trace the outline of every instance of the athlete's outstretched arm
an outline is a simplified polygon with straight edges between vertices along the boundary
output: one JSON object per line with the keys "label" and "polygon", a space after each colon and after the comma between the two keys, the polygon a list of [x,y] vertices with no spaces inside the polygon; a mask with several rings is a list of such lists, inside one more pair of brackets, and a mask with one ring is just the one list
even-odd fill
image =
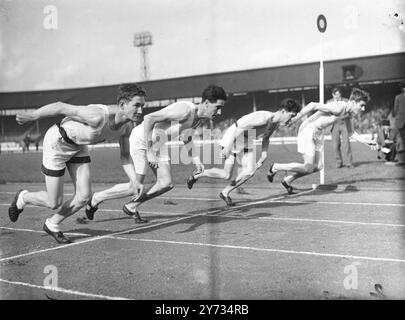
{"label": "athlete's outstretched arm", "polygon": [[193,136],[189,135],[183,139],[184,146],[187,150],[187,152],[193,163],[196,167],[196,169],[193,174],[201,174],[204,170],[204,166],[199,156],[196,151],[196,147],[192,139],[192,137]]}
{"label": "athlete's outstretched arm", "polygon": [[355,131],[353,131],[350,137],[361,143],[362,143],[370,147],[371,150],[378,150],[378,144],[372,141],[369,141],[363,138],[360,134]]}
{"label": "athlete's outstretched arm", "polygon": [[295,117],[291,119],[291,124],[296,122],[304,116],[312,112],[317,111],[316,108],[319,103],[316,103],[312,102],[303,107],[301,111],[297,113]]}
{"label": "athlete's outstretched arm", "polygon": [[304,116],[307,115],[312,112],[320,111],[326,113],[332,114],[337,116],[341,114],[344,109],[344,105],[343,104],[333,103],[323,104],[319,103],[311,102],[303,108],[302,109],[291,121],[291,123],[294,123]]}
{"label": "athlete's outstretched arm", "polygon": [[262,141],[262,146],[261,150],[262,150],[261,156],[256,166],[257,169],[260,168],[266,159],[268,155],[269,140],[274,131],[278,128],[279,124],[277,123],[269,122],[269,123],[266,128],[266,130],[263,136]]}
{"label": "athlete's outstretched arm", "polygon": [[119,138],[120,152],[120,157],[123,168],[125,172],[129,179],[129,183],[123,183],[117,184],[112,187],[108,189],[97,192],[94,193],[92,197],[92,205],[97,206],[101,203],[107,200],[122,198],[128,196],[137,196],[143,192],[143,188],[144,186],[137,181],[136,176],[134,165],[130,156],[129,140],[129,136],[133,126],[132,122],[126,124],[125,131],[123,135]]}
{"label": "athlete's outstretched arm", "polygon": [[33,111],[19,113],[16,115],[16,119],[17,123],[22,124],[32,121],[39,120],[39,119],[49,117],[61,115],[68,116],[80,122],[85,123],[93,127],[98,127],[105,117],[100,113],[100,109],[97,107],[93,107],[77,106],[61,102],[57,102],[55,103],[51,103]]}
{"label": "athlete's outstretched arm", "polygon": [[125,130],[123,135],[119,138],[120,150],[120,159],[124,170],[129,179],[131,186],[133,194],[140,194],[143,190],[143,185],[138,182],[136,178],[136,174],[134,165],[130,155],[129,137],[133,128],[133,123],[131,122],[126,124]]}

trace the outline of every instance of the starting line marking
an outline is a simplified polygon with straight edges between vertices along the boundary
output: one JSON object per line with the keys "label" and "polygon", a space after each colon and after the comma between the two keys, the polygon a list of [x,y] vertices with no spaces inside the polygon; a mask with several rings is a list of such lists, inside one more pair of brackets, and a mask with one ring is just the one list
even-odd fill
{"label": "starting line marking", "polygon": [[82,296],[92,298],[97,298],[109,300],[133,300],[128,298],[107,296],[98,294],[94,294],[76,291],[68,289],[60,288],[61,287],[41,286],[23,282],[4,280],[6,279],[0,279],[0,282],[6,283],[8,284],[22,286],[34,288],[41,289],[68,294]]}
{"label": "starting line marking", "polygon": [[255,251],[266,252],[271,252],[291,254],[305,255],[320,256],[342,258],[354,259],[363,260],[380,261],[387,262],[394,262],[405,263],[405,260],[400,259],[388,258],[371,257],[339,254],[326,253],[299,251],[279,249],[265,248],[251,247],[243,246],[225,245],[194,242],[173,241],[167,240],[150,239],[134,238],[127,238],[111,236],[110,238],[113,239],[130,241],[149,242],[161,243],[176,244],[199,246],[214,247],[219,248],[238,249]]}
{"label": "starting line marking", "polygon": [[364,225],[371,226],[376,226],[395,227],[405,227],[405,225],[399,224],[394,224],[378,223],[368,222],[346,221],[339,220],[317,219],[297,218],[267,217],[260,217],[257,219],[264,220],[268,220],[287,221],[308,222],[330,223],[352,224]]}
{"label": "starting line marking", "polygon": [[328,201],[315,201],[295,200],[297,201],[291,200],[287,200],[283,201],[274,201],[274,202],[295,203],[317,204],[340,205],[350,205],[371,206],[378,206],[399,207],[405,207],[405,204],[399,204],[383,203],[379,203],[365,202],[361,203],[355,202],[348,202]]}
{"label": "starting line marking", "polygon": [[[46,234],[46,232],[45,231],[29,229],[15,228],[5,227],[1,227],[0,225],[0,229],[15,231],[32,232]],[[73,233],[67,232],[63,234],[74,236],[90,236],[89,234],[79,233]]]}

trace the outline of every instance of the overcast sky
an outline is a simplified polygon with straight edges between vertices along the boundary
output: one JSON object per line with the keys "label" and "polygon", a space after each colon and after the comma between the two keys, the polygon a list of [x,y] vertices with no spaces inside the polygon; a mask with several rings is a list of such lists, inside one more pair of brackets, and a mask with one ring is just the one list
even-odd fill
{"label": "overcast sky", "polygon": [[158,79],[317,61],[320,56],[320,34],[316,27],[316,17],[322,13],[328,20],[328,26],[323,42],[325,60],[391,53],[405,51],[405,32],[403,26],[405,0],[285,0],[281,1],[261,0],[47,0],[0,0],[0,91],[20,91],[83,87],[121,83],[141,80],[141,58],[139,49],[133,47],[133,36],[135,32],[148,31],[153,34],[153,44],[149,50],[150,80]]}

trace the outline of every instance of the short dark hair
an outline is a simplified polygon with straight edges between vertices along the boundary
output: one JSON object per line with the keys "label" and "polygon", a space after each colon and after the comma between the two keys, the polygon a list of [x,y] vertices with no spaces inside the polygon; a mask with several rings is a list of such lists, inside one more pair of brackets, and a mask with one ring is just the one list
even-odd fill
{"label": "short dark hair", "polygon": [[358,88],[353,88],[351,92],[351,94],[349,100],[353,100],[356,102],[362,101],[366,102],[366,103],[370,101],[370,94],[367,92]]}
{"label": "short dark hair", "polygon": [[285,110],[288,112],[298,113],[301,109],[301,106],[294,100],[290,98],[286,98],[282,100],[280,106],[280,110]]}
{"label": "short dark hair", "polygon": [[220,99],[225,101],[227,100],[227,96],[225,90],[221,87],[213,85],[209,85],[202,93],[202,101],[208,100],[208,101],[212,103]]}
{"label": "short dark hair", "polygon": [[342,89],[338,87],[334,87],[332,90],[332,94],[336,94],[334,93],[338,92],[342,94]]}
{"label": "short dark hair", "polygon": [[118,88],[117,100],[117,104],[120,104],[121,101],[128,102],[132,100],[135,96],[141,96],[146,97],[146,91],[140,86],[134,83],[129,83],[127,84],[121,84]]}

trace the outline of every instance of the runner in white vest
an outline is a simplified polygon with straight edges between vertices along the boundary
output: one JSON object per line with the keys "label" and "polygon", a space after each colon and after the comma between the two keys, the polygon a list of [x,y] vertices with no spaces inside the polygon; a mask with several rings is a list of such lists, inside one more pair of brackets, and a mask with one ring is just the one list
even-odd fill
{"label": "runner in white vest", "polygon": [[[58,243],[67,243],[72,242],[60,230],[60,225],[62,221],[82,208],[91,199],[90,159],[87,146],[93,144],[119,139],[121,150],[121,159],[124,170],[130,178],[132,190],[142,191],[142,186],[137,182],[134,167],[130,158],[129,147],[129,136],[135,122],[140,122],[145,102],[146,93],[143,89],[135,84],[125,84],[118,87],[117,105],[109,106],[98,104],[92,104],[85,106],[77,106],[61,102],[53,103],[42,107],[32,112],[17,113],[16,119],[19,125],[42,118],[62,115],[66,116],[63,120],[49,128],[45,135],[43,145],[43,152],[42,171],[45,176],[46,191],[32,192],[21,190],[17,193],[9,208],[9,216],[12,222],[16,221],[26,205],[34,205],[49,208],[58,212],[46,220],[43,227],[46,232],[55,238]],[[71,198],[63,203],[63,194],[64,174],[67,167],[73,183],[75,192]]]}
{"label": "runner in white vest", "polygon": [[[195,148],[192,139],[194,129],[198,127],[204,119],[211,119],[215,116],[221,114],[221,109],[224,105],[227,98],[223,88],[216,86],[210,86],[203,90],[201,103],[197,104],[185,101],[177,102],[146,116],[144,122],[133,130],[130,137],[130,151],[135,167],[137,180],[142,184],[149,164],[156,178],[156,183],[138,197],[135,195],[134,199],[123,206],[124,213],[134,217],[134,223],[147,223],[146,219],[140,217],[138,207],[144,202],[167,192],[174,187],[171,172],[171,160],[169,154],[168,147],[165,142],[181,137],[194,164],[197,172],[202,172],[204,167],[198,155],[193,153]],[[94,193],[92,199],[86,207],[86,216],[92,220],[99,205],[104,201],[134,195],[132,190],[127,188],[125,184],[118,184],[109,189]]]}
{"label": "runner in white vest", "polygon": [[[202,173],[194,174],[188,178],[187,183],[188,188],[191,189],[193,185],[199,178],[206,177],[229,180],[231,176],[237,156],[241,164],[241,168],[235,180],[234,180],[220,192],[219,197],[226,202],[227,206],[232,206],[233,202],[229,196],[229,193],[249,180],[262,165],[266,159],[268,154],[269,139],[273,132],[281,125],[287,125],[291,119],[298,113],[301,108],[294,100],[287,98],[281,102],[279,110],[272,112],[263,110],[250,113],[244,116],[239,119],[227,129],[219,144],[221,148],[221,156],[226,159],[224,165],[223,169],[217,168],[213,168],[206,170]],[[258,138],[263,133],[261,152],[261,158],[256,162],[256,154],[253,140]]]}
{"label": "runner in white vest", "polygon": [[[355,115],[365,110],[366,103],[371,99],[367,92],[353,87],[349,101],[342,101],[332,102],[325,104],[311,102],[292,120],[292,124],[304,116],[316,112],[310,116],[300,125],[297,138],[297,146],[298,152],[302,154],[304,163],[275,163],[271,164],[267,176],[269,181],[272,182],[275,175],[278,171],[290,171],[294,173],[283,179],[282,184],[287,190],[289,194],[293,194],[293,188],[290,184],[296,179],[321,170],[324,166],[321,155],[324,147],[323,140],[324,130],[337,121],[346,117]],[[377,143],[366,140],[351,128],[350,132],[350,136],[354,139],[369,146],[372,150],[377,150]]]}

